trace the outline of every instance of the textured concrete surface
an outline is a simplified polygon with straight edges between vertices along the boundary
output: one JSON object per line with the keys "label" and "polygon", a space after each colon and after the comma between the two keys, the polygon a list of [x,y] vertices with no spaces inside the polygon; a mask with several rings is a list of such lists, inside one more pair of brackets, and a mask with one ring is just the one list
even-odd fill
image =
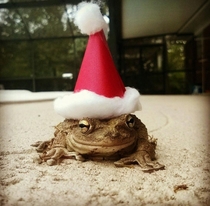
{"label": "textured concrete surface", "polygon": [[32,97],[30,102],[17,102],[18,99],[9,103],[0,103],[0,174],[1,181],[0,196],[0,205],[81,205],[175,205],[210,205],[210,105],[210,97],[202,95],[192,96],[141,96],[141,102],[144,110],[135,113],[145,124],[148,128],[149,134],[158,139],[158,146],[156,152],[158,161],[166,166],[165,170],[158,171],[151,173],[143,173],[137,164],[130,168],[116,168],[111,161],[97,162],[92,161],[78,162],[72,159],[63,161],[60,165],[53,166],[51,167],[45,164],[37,164],[33,162],[33,158],[36,154],[35,150],[29,145],[39,140],[46,140],[53,136],[54,126],[64,119],[57,115],[53,110],[53,101],[40,101],[40,98],[34,102]]}

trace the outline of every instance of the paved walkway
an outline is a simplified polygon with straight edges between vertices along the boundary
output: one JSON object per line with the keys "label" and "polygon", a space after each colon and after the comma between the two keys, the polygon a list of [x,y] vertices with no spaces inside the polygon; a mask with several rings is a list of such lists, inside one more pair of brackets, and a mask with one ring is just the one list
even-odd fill
{"label": "paved walkway", "polygon": [[154,205],[208,205],[210,202],[210,131],[210,97],[205,95],[175,96],[141,96],[141,102],[144,110],[135,113],[145,124],[148,128],[149,134],[158,139],[158,146],[156,151],[158,161],[166,166],[165,170],[159,171],[152,173],[143,173],[137,164],[131,168],[116,168],[112,162],[97,162],[89,161],[81,163],[74,160],[69,160],[65,161],[59,165],[50,167],[45,164],[35,164],[32,159],[37,153],[29,145],[39,140],[46,140],[53,136],[54,126],[64,119],[57,115],[53,110],[53,104],[52,99],[60,93],[52,94],[53,97],[44,99],[40,98],[24,102],[23,98],[19,103],[17,98],[9,101],[3,101],[0,105],[0,144],[1,148],[0,157],[1,184],[0,193],[0,205],[64,205]]}

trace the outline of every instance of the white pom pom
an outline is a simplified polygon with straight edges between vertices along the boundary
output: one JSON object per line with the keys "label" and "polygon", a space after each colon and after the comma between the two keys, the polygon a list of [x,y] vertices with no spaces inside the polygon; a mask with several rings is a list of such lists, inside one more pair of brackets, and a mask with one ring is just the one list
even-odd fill
{"label": "white pom pom", "polygon": [[103,17],[100,11],[100,7],[96,4],[88,2],[83,2],[78,5],[79,8],[77,12],[76,12],[74,24],[78,26],[81,32],[81,33],[90,35],[100,31],[103,29],[106,37],[106,35],[108,30],[108,26]]}

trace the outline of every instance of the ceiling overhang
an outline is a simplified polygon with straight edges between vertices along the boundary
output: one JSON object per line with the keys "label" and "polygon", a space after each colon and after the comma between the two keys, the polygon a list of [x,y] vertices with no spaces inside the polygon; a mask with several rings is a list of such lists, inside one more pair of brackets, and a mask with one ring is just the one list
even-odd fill
{"label": "ceiling overhang", "polygon": [[210,24],[210,17],[209,13],[210,9],[210,0],[200,0],[196,1],[188,0],[183,1],[183,0],[157,0],[137,0],[133,1],[127,0],[122,0],[122,36],[124,39],[131,38],[151,36],[165,34],[179,34],[192,33],[196,35],[203,29]]}

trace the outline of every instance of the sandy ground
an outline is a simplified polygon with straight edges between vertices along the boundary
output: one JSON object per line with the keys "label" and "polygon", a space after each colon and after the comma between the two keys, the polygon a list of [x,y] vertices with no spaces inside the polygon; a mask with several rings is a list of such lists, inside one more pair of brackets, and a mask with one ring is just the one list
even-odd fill
{"label": "sandy ground", "polygon": [[60,205],[64,206],[87,205],[121,205],[119,206],[129,205],[210,205],[210,97],[199,95],[197,96],[142,96],[141,100],[143,107],[143,111],[135,113],[144,122],[148,129],[150,135],[158,139],[158,146],[156,151],[158,161],[166,166],[164,170],[158,171],[151,173],[143,173],[138,165],[128,168],[116,168],[112,161],[96,162],[92,161],[78,162],[72,159],[64,161],[60,165],[52,166],[51,167],[45,164],[37,164],[33,162],[33,158],[36,154],[35,150],[29,145],[39,140],[46,140],[53,136],[54,126],[64,119],[53,112],[53,106],[52,101],[45,101],[13,103],[2,103],[0,106],[0,144],[1,148],[0,157],[1,186],[0,191],[0,205],[31,205]]}

